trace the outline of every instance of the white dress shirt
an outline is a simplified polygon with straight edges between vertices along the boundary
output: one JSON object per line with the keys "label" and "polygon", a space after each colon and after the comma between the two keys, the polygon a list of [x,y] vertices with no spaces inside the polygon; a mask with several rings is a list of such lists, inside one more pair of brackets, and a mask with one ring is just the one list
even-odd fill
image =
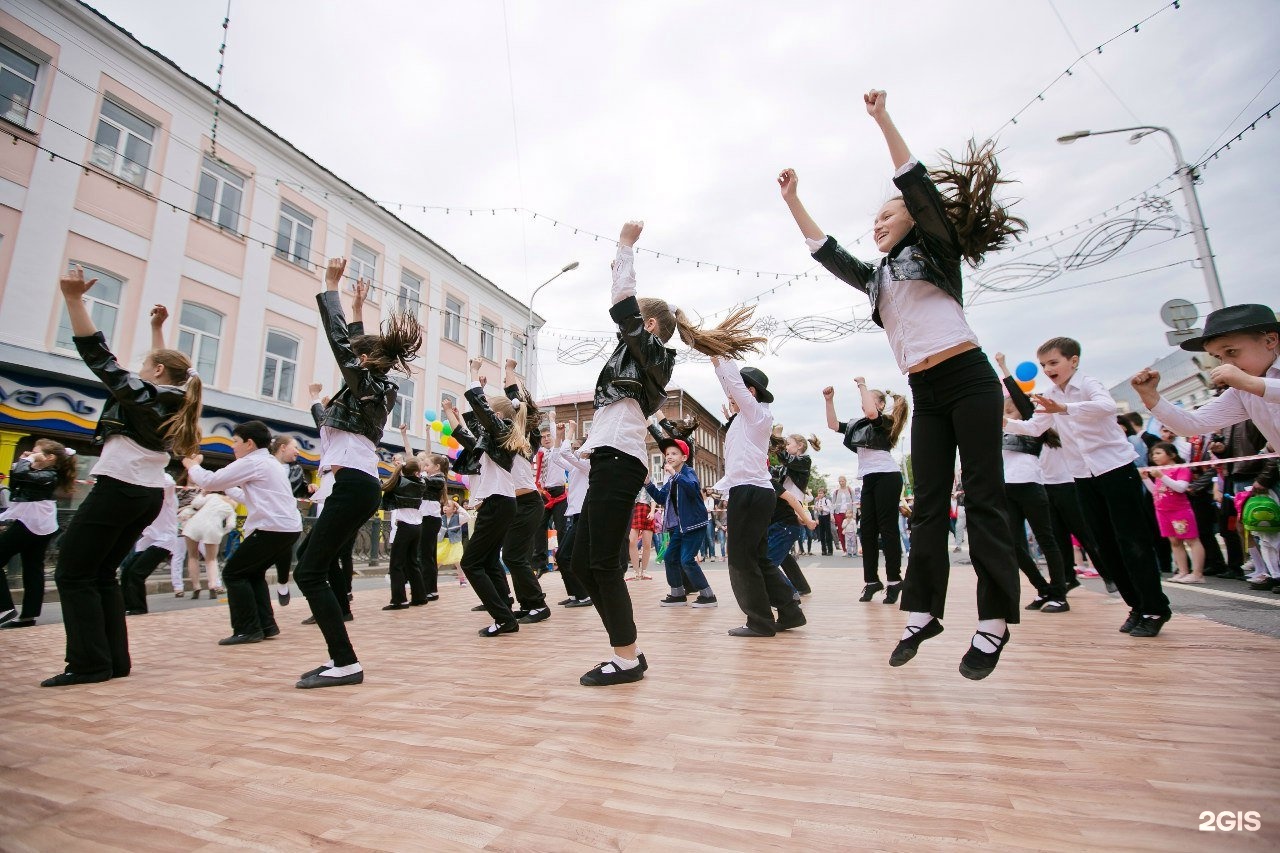
{"label": "white dress shirt", "polygon": [[[966,342],[977,344],[978,338],[967,322],[961,304],[937,286],[927,281],[915,280],[898,281],[893,279],[888,264],[877,267],[878,304],[872,307],[878,310],[894,356],[901,372],[906,375],[911,368],[933,355]],[[806,244],[811,254],[817,252],[826,241],[826,236],[819,240],[806,239]],[[916,159],[912,158],[895,173],[895,177],[900,177],[916,165]]]}
{"label": "white dress shirt", "polygon": [[562,444],[553,455],[559,465],[563,465],[568,471],[568,478],[566,492],[566,516],[573,516],[581,513],[588,486],[590,468],[589,464],[576,454],[568,444]]}
{"label": "white dress shirt", "polygon": [[1002,448],[1002,455],[1004,471],[1004,477],[1006,484],[1021,484],[1030,483],[1043,484],[1043,479],[1039,457],[1032,454]]}
{"label": "white dress shirt", "polygon": [[175,480],[166,473],[165,475],[164,498],[160,512],[152,523],[142,533],[135,547],[135,551],[142,551],[153,546],[159,547],[175,555],[179,552],[178,543],[178,522],[177,517],[178,505]]}
{"label": "white dress shirt", "polygon": [[517,453],[513,459],[511,475],[514,488],[519,491],[536,489],[536,484],[532,464],[529,459]]}
{"label": "white dress shirt", "polygon": [[122,482],[145,487],[163,488],[165,467],[169,464],[170,455],[166,452],[148,450],[129,437],[119,434],[113,434],[107,437],[98,461],[92,468],[91,476],[112,478]]}
{"label": "white dress shirt", "polygon": [[772,489],[768,468],[769,439],[772,429],[772,415],[768,405],[760,402],[750,392],[741,376],[737,361],[722,358],[714,370],[725,392],[739,410],[727,433],[724,445],[725,475],[714,487],[716,491],[726,492],[735,486],[748,485]]}
{"label": "white dress shirt", "polygon": [[1133,462],[1137,455],[1116,420],[1117,404],[1101,381],[1076,371],[1062,388],[1053,384],[1043,396],[1063,404],[1067,410],[1064,414],[1035,413],[1029,420],[1008,420],[1004,431],[1010,434],[1038,436],[1052,426],[1061,437],[1063,449],[1068,454],[1069,466],[1076,480],[1098,476]]}
{"label": "white dress shirt", "polygon": [[1074,483],[1074,476],[1071,469],[1071,461],[1069,453],[1061,448],[1052,448],[1046,444],[1042,448],[1039,461],[1043,481],[1045,485]]}
{"label": "white dress shirt", "polygon": [[211,472],[197,465],[188,469],[188,480],[206,491],[227,491],[237,488],[241,490],[248,513],[244,527],[246,537],[258,529],[269,532],[299,532],[302,528],[301,517],[287,477],[286,469],[263,447],[235,460],[222,469]]}
{"label": "white dress shirt", "polygon": [[378,469],[378,457],[375,444],[365,436],[323,425],[320,429],[321,445],[320,468],[331,468],[335,467],[350,468],[360,471],[376,479],[380,479]]}
{"label": "white dress shirt", "polygon": [[542,468],[540,482],[542,488],[548,490],[566,486],[566,476],[565,467],[554,459],[555,454],[553,449],[544,447],[538,449],[534,459],[534,467],[536,472],[538,457],[542,458]]}
{"label": "white dress shirt", "polygon": [[1213,432],[1245,420],[1252,420],[1274,450],[1280,450],[1280,361],[1276,361],[1263,377],[1265,394],[1261,397],[1235,388],[1228,388],[1222,395],[1211,400],[1193,412],[1178,407],[1162,398],[1151,411],[1163,424],[1184,435],[1193,435]]}
{"label": "white dress shirt", "polygon": [[[585,457],[597,447],[610,447],[637,459],[648,469],[648,462],[646,417],[637,401],[628,397],[613,402],[595,411],[591,431],[579,453]],[[612,305],[636,295],[636,282],[634,268],[634,253],[632,247],[619,245],[613,267],[613,284],[611,290]]]}

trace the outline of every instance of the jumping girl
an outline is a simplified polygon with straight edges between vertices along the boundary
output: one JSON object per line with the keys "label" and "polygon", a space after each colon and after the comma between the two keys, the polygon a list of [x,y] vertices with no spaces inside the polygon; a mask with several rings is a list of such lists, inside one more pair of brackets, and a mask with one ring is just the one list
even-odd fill
{"label": "jumping girl", "polygon": [[709,356],[737,356],[762,344],[764,339],[750,336],[751,310],[737,309],[715,329],[705,330],[691,324],[681,310],[658,298],[636,298],[633,247],[643,230],[643,222],[631,221],[623,226],[613,267],[610,316],[619,328],[619,341],[596,381],[592,430],[580,453],[590,457],[589,483],[573,553],[572,570],[588,591],[608,634],[613,656],[581,676],[581,685],[602,686],[639,681],[648,665],[638,652],[632,604],[619,556],[624,547],[631,510],[649,469],[645,422],[663,404],[677,353],[664,345],[676,333],[690,347]]}
{"label": "jumping girl", "polygon": [[329,580],[330,565],[378,508],[381,493],[377,448],[397,395],[397,384],[387,376],[395,368],[408,373],[422,342],[421,328],[412,313],[397,313],[383,323],[380,335],[363,334],[362,309],[369,285],[362,280],[356,282],[352,326],[347,327],[339,291],[347,261],[341,258],[329,260],[325,276],[325,290],[316,296],[322,325],[344,383],[319,413],[322,468],[333,472],[333,486],[313,526],[293,574],[326,641],[331,660],[303,674],[295,687],[306,689],[363,683],[363,671],[346,630],[343,609]]}
{"label": "jumping girl", "polygon": [[[56,499],[70,497],[74,489],[76,467],[74,453],[58,442],[48,439],[38,439],[31,451],[24,453],[12,467],[9,481],[11,505],[0,516],[0,521],[11,521],[10,527],[0,535],[0,627],[13,628],[34,626],[42,610],[45,587],[44,559],[48,546],[58,529]],[[21,616],[16,613],[4,568],[14,556],[21,556],[24,590]]]}
{"label": "jumping girl", "polygon": [[[863,377],[856,377],[863,417],[847,422],[840,422],[835,411],[833,386],[823,389],[828,427],[843,435],[845,446],[858,455],[858,477],[862,480],[862,504],[858,532],[862,545],[864,565],[864,586],[859,602],[870,602],[877,592],[885,590],[884,604],[897,603],[901,590],[902,541],[899,532],[899,508],[903,487],[902,471],[890,452],[897,444],[908,420],[909,408],[905,398],[893,395],[893,406],[887,416],[885,410],[890,395],[885,392],[869,389]],[[880,582],[878,567],[881,550],[884,554],[888,588]]]}
{"label": "jumping girl", "polygon": [[164,500],[165,474],[171,451],[183,456],[198,451],[202,384],[189,359],[179,351],[153,348],[144,358],[137,374],[122,368],[93,322],[84,297],[97,280],[86,281],[79,266],[62,276],[60,283],[78,354],[111,393],[98,422],[95,438],[103,450],[92,472],[95,484],[75,513],[63,537],[55,573],[67,638],[65,671],[42,682],[42,686],[51,687],[100,682],[129,675],[131,669],[124,604],[115,571],[146,527],[158,516]]}
{"label": "jumping girl", "polygon": [[886,93],[874,90],[864,96],[865,107],[884,135],[896,171],[893,179],[901,194],[882,205],[873,227],[876,246],[887,255],[875,266],[855,259],[817,226],[797,197],[797,174],[788,168],[777,178],[781,191],[816,260],[843,281],[867,293],[872,305],[872,319],[885,329],[899,369],[908,376],[916,408],[912,426],[913,468],[917,472],[911,548],[901,608],[909,613],[906,629],[889,662],[896,667],[910,661],[923,641],[941,633],[949,569],[947,545],[952,474],[959,451],[970,525],[972,562],[978,577],[978,626],[959,668],[963,676],[977,680],[991,674],[1009,638],[1008,625],[1019,622],[1019,579],[1005,512],[1000,451],[1002,398],[999,382],[967,321],[962,308],[962,261],[976,266],[986,254],[1004,246],[1026,226],[992,198],[1000,180],[993,144],[970,145],[968,157],[931,174],[911,154],[886,111]]}

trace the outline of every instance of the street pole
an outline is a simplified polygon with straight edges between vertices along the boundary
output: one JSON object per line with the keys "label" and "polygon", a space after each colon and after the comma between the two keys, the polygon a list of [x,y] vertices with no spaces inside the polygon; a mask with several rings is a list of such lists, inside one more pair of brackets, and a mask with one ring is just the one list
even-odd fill
{"label": "street pole", "polygon": [[1195,186],[1195,170],[1184,161],[1181,147],[1172,132],[1166,128],[1157,126],[1139,126],[1101,131],[1081,131],[1058,137],[1059,144],[1070,144],[1083,137],[1122,133],[1131,133],[1130,142],[1134,144],[1150,133],[1161,132],[1167,136],[1173,149],[1176,162],[1176,176],[1184,197],[1201,268],[1212,309],[1217,310],[1225,307],[1225,300],[1216,268]]}
{"label": "street pole", "polygon": [[[536,375],[536,357],[537,341],[534,333],[533,322],[534,313],[533,308],[534,299],[540,290],[562,275],[578,268],[580,262],[574,261],[565,265],[553,276],[535,288],[529,299],[526,329],[526,379],[533,379]],[[526,382],[526,386],[530,383]]]}

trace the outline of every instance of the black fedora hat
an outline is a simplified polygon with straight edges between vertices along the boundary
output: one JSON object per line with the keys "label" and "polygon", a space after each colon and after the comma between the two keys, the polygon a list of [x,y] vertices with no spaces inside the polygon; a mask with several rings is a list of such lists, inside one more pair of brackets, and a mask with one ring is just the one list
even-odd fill
{"label": "black fedora hat", "polygon": [[1194,352],[1204,352],[1206,341],[1230,333],[1280,331],[1280,322],[1273,311],[1266,306],[1258,304],[1243,304],[1227,307],[1211,312],[1208,316],[1201,336],[1180,343],[1181,349]]}
{"label": "black fedora hat", "polygon": [[742,379],[747,385],[756,389],[758,400],[763,403],[770,403],[774,401],[774,397],[767,389],[769,380],[766,374],[754,367],[742,367],[741,372]]}

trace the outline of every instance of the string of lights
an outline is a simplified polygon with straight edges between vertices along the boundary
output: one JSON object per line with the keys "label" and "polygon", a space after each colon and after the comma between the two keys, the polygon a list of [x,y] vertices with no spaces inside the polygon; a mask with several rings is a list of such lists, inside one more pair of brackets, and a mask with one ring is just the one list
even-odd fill
{"label": "string of lights", "polygon": [[1233,137],[1196,165],[1193,169],[1200,170],[1205,169],[1210,161],[1217,160],[1221,154],[1230,149],[1232,144],[1241,141],[1246,134],[1257,129],[1258,122],[1271,118],[1272,112],[1280,108],[1280,103],[1277,103],[1256,118]]}
{"label": "string of lights", "polygon": [[214,101],[211,131],[211,155],[217,160],[217,137],[220,114],[224,67],[230,16],[231,0],[227,0],[227,9],[221,26],[223,31],[222,42],[219,49],[219,61],[217,69],[217,83],[214,94]]}

